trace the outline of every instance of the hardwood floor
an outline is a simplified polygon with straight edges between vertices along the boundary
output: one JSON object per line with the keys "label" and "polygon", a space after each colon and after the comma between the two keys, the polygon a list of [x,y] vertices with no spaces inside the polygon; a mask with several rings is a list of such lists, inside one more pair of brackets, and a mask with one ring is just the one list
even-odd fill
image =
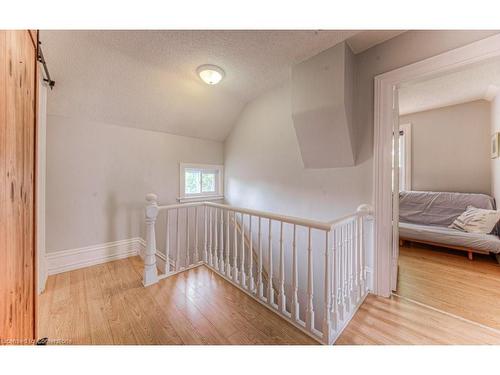
{"label": "hardwood floor", "polygon": [[49,277],[46,290],[40,298],[40,337],[49,337],[49,342],[73,344],[280,344],[318,344],[316,342],[285,321],[203,266],[181,273],[147,288],[143,287],[141,281],[142,263],[138,256],[56,275]]}
{"label": "hardwood floor", "polygon": [[458,344],[462,345],[473,344],[500,344],[500,333],[456,318],[396,296],[386,298],[369,295],[352,320],[338,339],[336,344],[364,344],[379,345],[383,344],[398,345],[404,344],[408,345],[413,344],[427,345],[432,344]]}
{"label": "hardwood floor", "polygon": [[414,244],[400,247],[398,285],[397,294],[481,324],[500,330],[500,265],[491,256],[475,254],[473,262],[468,260],[466,253]]}
{"label": "hardwood floor", "polygon": [[475,254],[474,261],[468,261],[466,253],[420,245],[408,245],[400,248],[399,269],[397,294],[402,297],[393,296],[389,299],[369,295],[356,315],[338,339],[336,344],[500,344],[500,265],[493,259],[486,255]]}
{"label": "hardwood floor", "polygon": [[[141,285],[142,261],[135,257],[86,268],[49,277],[45,293],[40,298],[40,337],[48,337],[51,343],[85,344],[316,344],[316,342],[224,280],[204,266],[184,272],[146,288]],[[487,318],[483,323],[493,327],[499,319],[492,313],[500,311],[499,298],[499,266],[485,259],[469,262],[464,254],[435,254],[429,250],[405,248],[401,250],[400,283],[398,292],[404,296],[458,315],[467,315],[468,309],[476,309],[464,318],[474,321]],[[336,344],[500,344],[500,330],[483,326],[439,311],[424,305],[396,296],[385,298],[369,295],[352,320],[338,339]],[[450,296],[444,306],[443,297],[435,291],[444,289]],[[449,306],[456,306],[454,311],[449,310]]]}

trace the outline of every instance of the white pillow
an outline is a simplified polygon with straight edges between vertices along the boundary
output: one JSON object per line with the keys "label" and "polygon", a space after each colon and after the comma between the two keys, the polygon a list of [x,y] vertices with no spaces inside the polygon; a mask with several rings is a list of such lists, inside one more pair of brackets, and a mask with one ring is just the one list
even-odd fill
{"label": "white pillow", "polygon": [[500,211],[482,209],[476,208],[472,206],[468,206],[465,212],[455,219],[455,221],[448,227],[471,233],[490,234],[500,219]]}

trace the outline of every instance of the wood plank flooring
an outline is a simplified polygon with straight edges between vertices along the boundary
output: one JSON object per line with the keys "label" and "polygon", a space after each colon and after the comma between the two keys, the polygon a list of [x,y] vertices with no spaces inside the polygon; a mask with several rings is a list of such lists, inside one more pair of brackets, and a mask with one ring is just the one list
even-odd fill
{"label": "wood plank flooring", "polygon": [[468,261],[466,253],[416,244],[400,247],[398,285],[397,294],[496,329],[500,330],[500,266],[495,259],[487,255],[474,254],[474,261]]}
{"label": "wood plank flooring", "polygon": [[396,296],[386,298],[369,295],[352,320],[335,343],[353,345],[359,344],[380,345],[408,345],[412,344],[427,345],[444,345],[455,344],[466,345],[489,344],[500,344],[500,333],[456,318]]}
{"label": "wood plank flooring", "polygon": [[56,275],[49,277],[46,290],[40,298],[40,337],[49,337],[49,343],[84,344],[283,344],[316,344],[318,343],[258,303],[207,268],[203,266],[181,273],[147,288],[143,287],[141,281],[142,263],[138,256]]}
{"label": "wood plank flooring", "polygon": [[[316,344],[316,342],[205,267],[200,267],[184,272],[145,289],[141,283],[142,262],[138,256],[49,277],[46,292],[40,297],[40,334],[49,338],[51,343],[85,344]],[[498,304],[498,266],[487,259],[469,262],[464,254],[433,254],[430,250],[409,248],[401,250],[400,283],[398,292],[405,296],[457,315],[466,314],[470,307],[476,310],[463,318],[475,321],[486,318],[484,325],[494,326],[496,320],[492,311],[500,311]],[[442,312],[402,297],[383,298],[369,295],[337,341],[338,344],[500,344],[500,330],[483,326]],[[433,293],[439,283],[449,297],[445,305],[438,293]],[[450,311],[450,306],[458,306],[456,310]],[[481,291],[480,297],[473,291]]]}
{"label": "wood plank flooring", "polygon": [[393,296],[389,299],[369,295],[358,312],[339,338],[336,344],[500,344],[500,266],[489,256],[475,255],[475,260],[471,262],[467,258],[466,253],[434,248],[423,245],[410,245],[400,248],[398,287],[397,292],[401,297]]}

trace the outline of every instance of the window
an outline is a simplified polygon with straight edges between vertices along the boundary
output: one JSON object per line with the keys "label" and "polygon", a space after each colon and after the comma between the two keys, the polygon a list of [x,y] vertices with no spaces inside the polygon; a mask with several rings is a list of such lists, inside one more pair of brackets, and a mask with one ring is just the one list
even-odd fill
{"label": "window", "polygon": [[219,199],[223,198],[223,166],[219,165],[212,165],[192,164],[180,163],[180,202],[184,201],[200,199]]}

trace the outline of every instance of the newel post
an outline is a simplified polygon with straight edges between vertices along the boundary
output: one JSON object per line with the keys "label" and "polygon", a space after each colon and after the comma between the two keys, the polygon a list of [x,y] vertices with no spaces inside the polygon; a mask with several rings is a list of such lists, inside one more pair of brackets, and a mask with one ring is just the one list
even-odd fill
{"label": "newel post", "polygon": [[358,213],[362,213],[368,215],[372,215],[374,210],[373,211],[373,206],[369,204],[362,204],[358,206],[357,211]]}
{"label": "newel post", "polygon": [[146,224],[146,246],[144,258],[144,264],[143,285],[148,286],[158,282],[158,277],[156,263],[156,246],[155,227],[155,223],[158,213],[158,205],[157,201],[158,199],[157,195],[151,193],[146,195],[146,200],[147,202],[145,210]]}

